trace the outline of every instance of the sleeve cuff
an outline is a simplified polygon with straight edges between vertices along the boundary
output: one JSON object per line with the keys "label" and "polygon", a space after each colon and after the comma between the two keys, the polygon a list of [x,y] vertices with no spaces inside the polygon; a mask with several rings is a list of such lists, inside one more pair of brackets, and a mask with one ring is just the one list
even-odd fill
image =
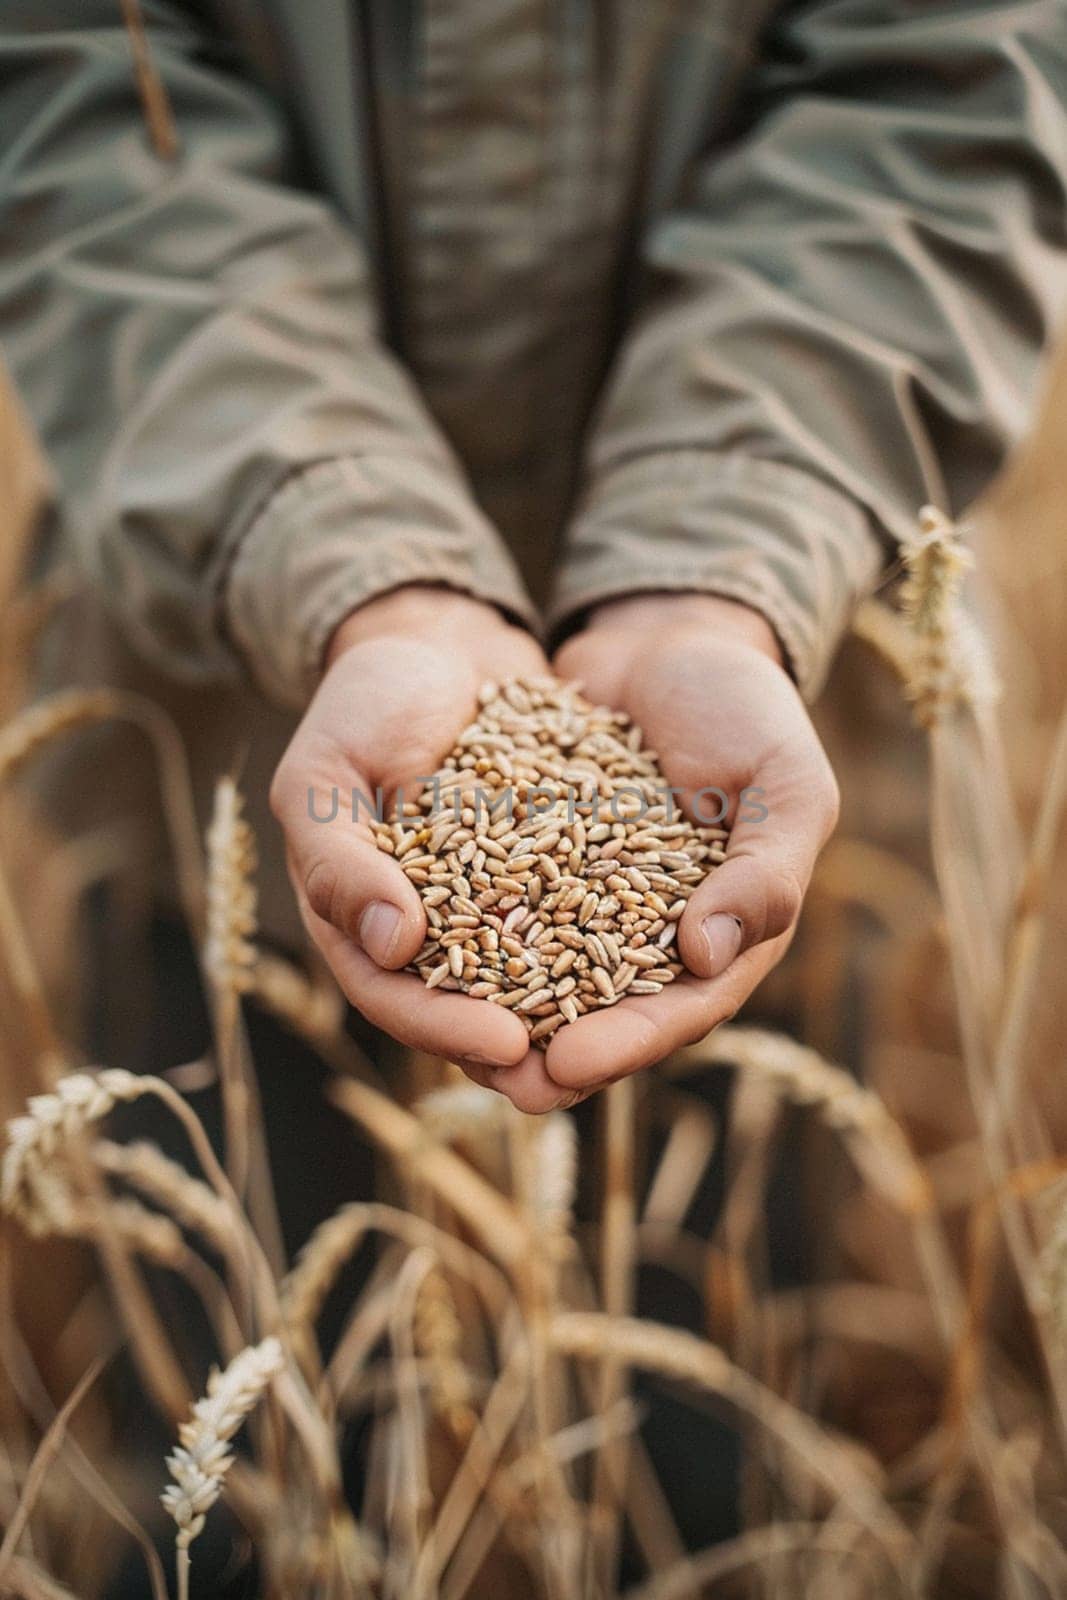
{"label": "sleeve cuff", "polygon": [[539,624],[515,565],[457,475],[448,465],[424,458],[380,456],[332,458],[291,476],[273,495],[240,539],[221,594],[225,627],[262,690],[275,702],[302,710],[318,683],[324,651],[334,629],[351,611],[372,598],[408,583],[439,583],[487,601],[536,632]]}
{"label": "sleeve cuff", "polygon": [[679,450],[640,456],[601,474],[587,493],[571,531],[569,550],[548,615],[549,638],[556,643],[591,605],[642,591],[696,591],[741,601],[761,613],[774,628],[801,693],[810,702],[822,686],[838,644],[860,599],[874,586],[887,554],[866,512],[852,500],[802,469],[752,457],[697,450]]}

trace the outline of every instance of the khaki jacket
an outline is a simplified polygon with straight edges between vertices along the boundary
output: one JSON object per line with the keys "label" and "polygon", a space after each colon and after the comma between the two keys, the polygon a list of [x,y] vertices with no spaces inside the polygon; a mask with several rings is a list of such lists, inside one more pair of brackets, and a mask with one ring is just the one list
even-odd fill
{"label": "khaki jacket", "polygon": [[814,695],[852,610],[925,500],[958,513],[989,480],[1031,415],[1039,363],[1067,290],[1067,13],[1061,0],[142,0],[149,53],[178,136],[177,156],[162,155],[145,130],[144,90],[119,0],[7,0],[0,18],[0,348],[53,470],[54,512],[43,529],[38,561],[74,556],[97,598],[66,631],[67,673],[142,680],[177,709],[204,764],[225,765],[241,733],[264,774],[316,680],[325,640],[348,610],[409,580],[440,581],[481,596],[556,639],[595,601],[645,588],[703,590],[746,600],[774,624],[804,693]]}

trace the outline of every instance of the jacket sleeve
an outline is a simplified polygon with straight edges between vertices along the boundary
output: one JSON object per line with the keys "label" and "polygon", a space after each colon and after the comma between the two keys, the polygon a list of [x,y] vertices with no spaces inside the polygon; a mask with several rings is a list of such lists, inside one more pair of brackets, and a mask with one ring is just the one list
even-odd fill
{"label": "jacket sleeve", "polygon": [[58,481],[61,525],[136,648],[174,676],[204,682],[234,680],[248,667],[273,699],[296,706],[306,699],[331,629],[359,602],[407,581],[443,581],[530,620],[529,606],[509,557],[472,500],[450,451],[424,411],[406,374],[378,340],[366,252],[329,205],[296,187],[289,136],[279,109],[224,64],[219,44],[191,26],[188,8],[158,0],[143,5],[153,62],[169,97],[181,147],[176,161],[157,158],[145,132],[130,44],[116,0],[8,0],[0,32],[0,343]]}
{"label": "jacket sleeve", "polygon": [[746,601],[773,623],[804,693],[814,695],[852,610],[925,500],[958,514],[984,486],[1032,417],[1039,362],[1067,291],[1067,20],[1060,0],[810,0],[786,7],[768,40],[737,142],[697,166],[682,203],[650,229],[644,255],[654,277],[653,297],[625,343],[592,434],[587,479],[553,613],[557,632],[595,601],[644,588],[705,590]]}

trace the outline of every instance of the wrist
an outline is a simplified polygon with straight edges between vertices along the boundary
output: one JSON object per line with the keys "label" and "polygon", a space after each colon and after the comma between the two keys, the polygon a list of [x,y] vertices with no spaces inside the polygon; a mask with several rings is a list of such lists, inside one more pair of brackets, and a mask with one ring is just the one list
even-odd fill
{"label": "wrist", "polygon": [[358,644],[387,636],[452,641],[459,645],[483,639],[486,635],[506,631],[512,626],[495,606],[458,591],[428,584],[404,585],[367,601],[340,622],[329,639],[324,656],[324,667],[328,669],[342,653]]}
{"label": "wrist", "polygon": [[679,627],[701,627],[718,636],[733,639],[757,649],[780,666],[784,666],[784,655],[776,633],[763,614],[742,602],[711,594],[687,592],[678,594],[660,593],[639,594],[605,602],[593,610],[586,622],[586,631],[619,630],[633,638],[646,633],[673,631]]}

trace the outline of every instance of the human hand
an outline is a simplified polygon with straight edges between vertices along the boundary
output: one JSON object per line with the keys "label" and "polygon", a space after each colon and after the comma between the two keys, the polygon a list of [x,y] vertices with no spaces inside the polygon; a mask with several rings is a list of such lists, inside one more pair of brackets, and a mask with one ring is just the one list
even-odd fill
{"label": "human hand", "polygon": [[[743,807],[733,824],[726,860],[694,891],[679,925],[679,951],[688,971],[657,995],[628,997],[558,1030],[543,1056],[533,1052],[518,1068],[485,1073],[485,1079],[528,1110],[545,1110],[562,1102],[564,1089],[574,1098],[667,1056],[731,1017],[788,948],[817,854],[835,826],[838,804],[835,779],[797,691],[783,669],[777,641],[767,622],[749,608],[714,596],[639,596],[600,607],[584,631],[563,645],[552,666],[559,677],[580,679],[589,700],[625,710],[640,725],[687,810],[700,789],[715,785],[736,802],[743,788],[757,789],[767,819],[755,822],[757,807]],[[697,820],[714,821],[715,797],[701,799]]]}
{"label": "human hand", "polygon": [[[528,1054],[528,1034],[520,1021],[505,1009],[463,995],[426,989],[420,977],[398,971],[416,955],[427,933],[419,895],[396,862],[377,848],[368,821],[379,785],[388,805],[396,788],[434,773],[462,730],[475,716],[478,689],[486,679],[547,673],[547,664],[538,643],[489,605],[451,591],[411,585],[365,604],[337,628],[327,652],[325,674],[278,768],[271,789],[271,807],[284,832],[288,868],[304,924],[350,1002],[369,1020],[402,1043],[472,1065],[517,1063]],[[332,821],[315,820],[308,803],[311,791],[317,817],[329,817],[336,789],[339,809]],[[366,798],[353,822],[351,804],[353,789]]]}

